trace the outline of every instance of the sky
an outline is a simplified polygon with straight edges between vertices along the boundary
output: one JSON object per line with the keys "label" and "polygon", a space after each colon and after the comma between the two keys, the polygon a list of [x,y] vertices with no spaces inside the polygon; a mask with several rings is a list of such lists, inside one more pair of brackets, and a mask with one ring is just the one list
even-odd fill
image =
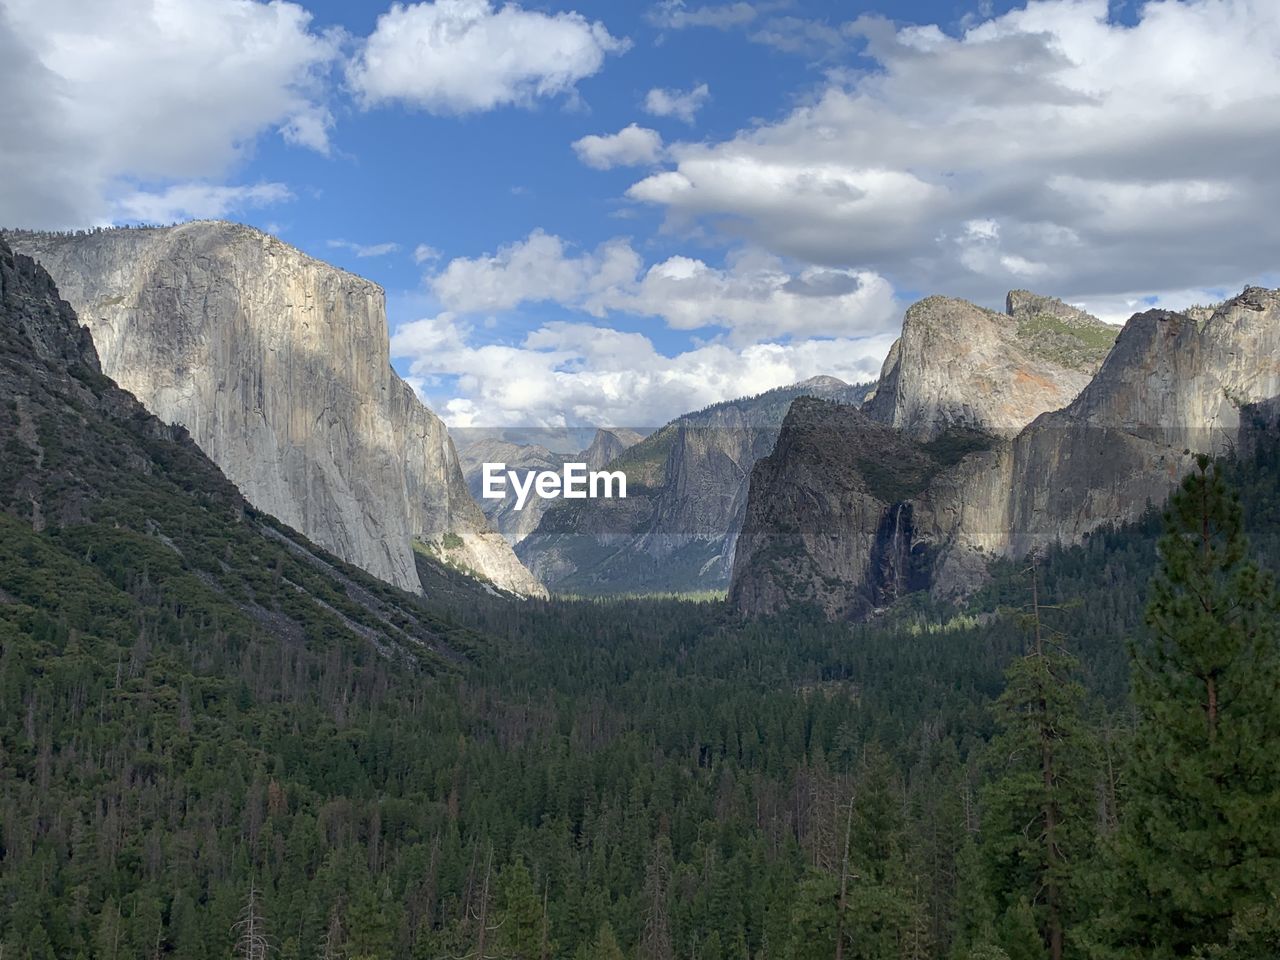
{"label": "sky", "polygon": [[475,0],[391,4],[335,0],[0,0],[0,225],[63,228],[218,217],[249,223],[386,288],[393,364],[451,426],[652,426],[707,404],[823,374],[853,381],[873,379],[911,301],[939,292],[999,308],[1007,289],[1023,287],[1062,297],[1116,323],[1143,308],[1219,301],[1249,284],[1280,286],[1280,4],[1272,0],[1047,0],[1026,4],[979,0],[530,2],[522,5]]}

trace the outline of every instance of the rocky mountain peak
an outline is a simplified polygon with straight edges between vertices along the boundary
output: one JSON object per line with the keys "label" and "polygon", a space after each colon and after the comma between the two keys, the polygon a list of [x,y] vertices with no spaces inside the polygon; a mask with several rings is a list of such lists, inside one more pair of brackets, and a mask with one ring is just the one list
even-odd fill
{"label": "rocky mountain peak", "polygon": [[802,391],[837,391],[849,388],[848,383],[835,377],[827,375],[817,375],[794,384],[794,389]]}
{"label": "rocky mountain peak", "polygon": [[1005,314],[1013,318],[1022,319],[1038,315],[1051,315],[1069,323],[1094,324],[1101,322],[1086,312],[1068,304],[1058,298],[1039,294],[1023,289],[1010,290],[1006,295]]}
{"label": "rocky mountain peak", "polygon": [[70,305],[62,300],[50,276],[29,257],[17,253],[0,236],[0,299],[11,317],[19,318],[16,333],[27,341],[39,359],[64,367],[76,363],[95,373],[101,373],[101,363],[88,330],[80,325]]}
{"label": "rocky mountain peak", "polygon": [[924,441],[954,427],[1011,435],[1044,412],[1065,407],[1084,387],[1114,338],[1115,330],[1055,299],[1015,291],[1008,296],[1008,312],[1003,314],[954,297],[932,296],[913,304],[905,314],[901,336],[888,353],[874,397],[867,404],[868,415]]}
{"label": "rocky mountain peak", "polygon": [[625,451],[644,439],[644,434],[634,430],[625,428],[611,429],[600,428],[596,430],[590,445],[580,453],[580,457],[590,470],[599,470],[617,458]]}

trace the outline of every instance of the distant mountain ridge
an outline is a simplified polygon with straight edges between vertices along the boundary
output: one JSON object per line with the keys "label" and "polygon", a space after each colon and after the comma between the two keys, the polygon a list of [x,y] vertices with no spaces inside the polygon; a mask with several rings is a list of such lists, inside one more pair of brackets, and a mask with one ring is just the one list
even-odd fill
{"label": "distant mountain ridge", "polygon": [[515,497],[510,495],[502,499],[485,499],[482,494],[484,463],[500,463],[523,476],[526,472],[559,471],[566,462],[584,462],[589,470],[599,470],[644,438],[642,434],[631,429],[596,429],[591,443],[587,448],[572,454],[556,453],[541,444],[534,443],[522,444],[493,437],[482,437],[459,448],[459,454],[468,488],[495,527],[514,547],[536,529],[543,515],[554,501],[532,496],[520,510],[515,509]]}
{"label": "distant mountain ridge", "polygon": [[628,474],[628,498],[624,501],[559,501],[545,512],[536,530],[517,546],[517,555],[554,591],[590,594],[719,591],[727,586],[736,541],[746,506],[747,485],[753,464],[771,450],[788,407],[799,396],[820,396],[837,403],[860,404],[870,385],[850,385],[832,377],[817,377],[754,396],[727,401],[681,416],[644,438],[608,465]]}
{"label": "distant mountain ridge", "polygon": [[443,423],[391,369],[383,290],[377,285],[311,257],[254,228],[220,221],[197,221],[172,227],[105,230],[80,234],[11,233],[12,245],[43,264],[91,331],[104,369],[164,421],[180,423],[251,502],[345,559],[404,590],[421,591],[414,555],[417,548],[518,594],[542,595],[544,591],[490,526],[468,492],[454,447]]}

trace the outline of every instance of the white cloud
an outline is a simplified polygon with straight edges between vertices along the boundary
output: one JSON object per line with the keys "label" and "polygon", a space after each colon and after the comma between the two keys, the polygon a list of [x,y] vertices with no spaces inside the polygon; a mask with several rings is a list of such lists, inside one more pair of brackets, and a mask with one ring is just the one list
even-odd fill
{"label": "white cloud", "polygon": [[[410,359],[410,379],[453,428],[480,426],[577,426],[582,424],[639,427],[655,427],[689,410],[823,374],[855,382],[873,378],[893,337],[811,340],[788,344],[756,344],[735,348],[721,343],[699,346],[670,357],[662,355],[645,336],[587,324],[556,322],[539,327],[517,344],[476,343],[473,331],[450,313],[401,325],[392,337],[392,356]],[[460,370],[467,371],[447,393],[433,395],[433,386]]]}
{"label": "white cloud", "polygon": [[[453,259],[427,281],[445,313],[399,326],[393,338],[393,355],[410,359],[410,380],[452,426],[656,426],[694,408],[824,374],[860,382],[874,377],[895,335],[901,307],[885,279],[865,271],[811,267],[790,268],[778,258],[752,249],[739,252],[720,267],[686,256],[674,256],[648,266],[626,239],[613,239],[591,250],[574,250],[559,237],[538,231],[483,257]],[[545,322],[518,341],[494,342],[493,316],[528,303],[553,303],[602,322]],[[669,357],[656,349],[650,337],[609,327],[606,319],[619,314],[659,318],[669,329],[698,332],[702,339]]]}
{"label": "white cloud", "polygon": [[118,198],[113,203],[113,219],[119,222],[168,223],[189,219],[215,219],[224,217],[231,212],[270,205],[292,199],[292,194],[283,183],[262,183],[245,186],[236,186],[186,183],[173,185],[159,192],[136,191]]}
{"label": "white cloud", "polygon": [[692,125],[698,111],[710,97],[708,84],[703,83],[687,91],[675,89],[654,88],[648,91],[644,105],[645,111],[656,116],[674,116]]}
{"label": "white cloud", "polygon": [[662,0],[648,11],[648,19],[656,26],[669,29],[682,29],[690,27],[708,27],[724,30],[744,26],[758,18],[760,6],[771,8],[779,4],[754,4],[746,2],[738,2],[690,7],[682,0]]}
{"label": "white cloud", "polygon": [[[841,28],[878,68],[831,73],[823,90],[778,122],[751,127],[724,143],[668,145],[673,166],[633,184],[629,197],[665,208],[673,227],[711,226],[727,236],[799,261],[884,274],[901,287],[994,299],[1004,281],[1033,279],[1073,298],[1241,283],[1274,268],[1274,251],[1280,247],[1280,220],[1259,213],[1280,207],[1280,168],[1274,162],[1274,144],[1280,140],[1280,6],[1269,0],[1152,0],[1139,8],[1136,26],[1112,23],[1106,0],[1040,0],[950,35],[934,25],[900,26],[867,16]],[[969,236],[969,225],[991,221],[999,236]]]}
{"label": "white cloud", "polygon": [[650,267],[636,284],[612,288],[589,299],[586,305],[663,318],[671,328],[696,331],[712,325],[726,329],[732,342],[745,343],[789,337],[822,336],[865,337],[891,331],[901,313],[891,286],[882,278],[871,272],[809,267],[793,272],[773,257],[753,253],[737,258],[724,270],[692,258],[677,255]]}
{"label": "white cloud", "polygon": [[437,261],[442,257],[441,251],[434,247],[427,244],[419,244],[414,248],[412,256],[414,263],[420,265]]}
{"label": "white cloud", "polygon": [[620,166],[650,165],[656,163],[662,155],[663,146],[661,136],[655,131],[632,123],[615,134],[607,135],[588,135],[574,142],[572,146],[581,162],[596,169],[605,170]]}
{"label": "white cloud", "polygon": [[603,245],[594,252],[573,256],[559,237],[535,229],[525,240],[501,247],[495,254],[477,258],[455,258],[429,280],[432,291],[447,310],[462,313],[480,313],[507,310],[527,302],[553,301],[561,303],[577,303],[590,293],[634,278],[641,266],[640,258],[625,241],[616,241]]}
{"label": "white cloud", "polygon": [[437,0],[406,5],[397,3],[378,19],[376,28],[348,70],[348,80],[366,106],[397,100],[439,114],[461,114],[482,111],[509,104],[527,105],[540,98],[570,93],[579,81],[600,71],[608,54],[624,52],[629,42],[613,37],[601,22],[592,22],[575,12],[548,14],[525,10],[513,2],[496,9],[488,0]]}
{"label": "white cloud", "polygon": [[0,9],[0,86],[6,91],[0,111],[6,142],[0,158],[0,207],[9,223],[39,226],[80,226],[112,217],[111,197],[125,194],[122,205],[138,204],[137,185],[210,180],[224,174],[259,134],[276,129],[289,142],[327,151],[330,119],[322,88],[324,76],[339,53],[340,37],[313,32],[308,11],[294,3],[245,0],[102,0],[89,4],[72,0],[7,0]]}
{"label": "white cloud", "polygon": [[399,245],[394,242],[387,242],[365,245],[341,239],[328,240],[327,245],[331,248],[344,249],[354,253],[357,258],[367,258],[384,256],[399,250]]}
{"label": "white cloud", "polygon": [[749,251],[738,253],[722,269],[686,256],[674,256],[645,268],[641,256],[623,239],[612,240],[587,253],[571,254],[561,238],[536,230],[524,240],[500,248],[496,254],[478,258],[456,258],[429,280],[432,291],[447,311],[458,314],[480,314],[508,310],[529,302],[552,302],[602,318],[611,311],[662,318],[670,328],[683,330],[722,329],[733,343],[812,336],[867,337],[891,331],[901,311],[891,286],[881,277],[869,271],[809,267],[791,270],[775,256]]}
{"label": "white cloud", "polygon": [[319,105],[309,105],[299,110],[280,127],[281,136],[290,144],[305,147],[327,156],[330,152],[329,132],[336,122],[329,108]]}
{"label": "white cloud", "polygon": [[769,18],[760,28],[749,35],[750,41],[763,44],[785,53],[791,53],[822,60],[844,52],[849,47],[849,39],[844,31],[823,21],[791,16]]}

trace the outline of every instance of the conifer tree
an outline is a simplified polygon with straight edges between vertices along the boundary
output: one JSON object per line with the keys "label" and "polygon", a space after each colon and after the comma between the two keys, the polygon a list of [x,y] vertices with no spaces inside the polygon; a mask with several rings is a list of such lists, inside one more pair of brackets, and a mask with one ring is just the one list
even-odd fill
{"label": "conifer tree", "polygon": [[989,875],[989,887],[995,895],[998,909],[1020,932],[1030,924],[1042,945],[1001,943],[1012,958],[1015,954],[1061,960],[1067,955],[1067,932],[1076,912],[1072,882],[1092,843],[1092,742],[1080,713],[1084,690],[1074,678],[1076,661],[1047,630],[1039,597],[1038,572],[1034,564],[1030,570],[1032,603],[1027,625],[1031,635],[1028,653],[1012,662],[1006,672],[1006,687],[996,703],[997,734],[989,749],[995,777],[985,791],[984,847]]}
{"label": "conifer tree", "polygon": [[1151,586],[1147,614],[1149,638],[1133,647],[1133,697],[1138,717],[1122,799],[1115,888],[1104,937],[1114,956],[1160,958],[1199,955],[1247,958],[1275,956],[1266,943],[1280,889],[1280,632],[1273,581],[1251,560],[1238,500],[1230,494],[1217,467],[1203,457],[1171,500],[1159,549],[1161,566]]}
{"label": "conifer tree", "polygon": [[543,904],[537,893],[531,876],[522,859],[517,859],[501,872],[498,885],[498,913],[500,917],[497,938],[500,955],[515,960],[539,960],[542,947],[543,925]]}

